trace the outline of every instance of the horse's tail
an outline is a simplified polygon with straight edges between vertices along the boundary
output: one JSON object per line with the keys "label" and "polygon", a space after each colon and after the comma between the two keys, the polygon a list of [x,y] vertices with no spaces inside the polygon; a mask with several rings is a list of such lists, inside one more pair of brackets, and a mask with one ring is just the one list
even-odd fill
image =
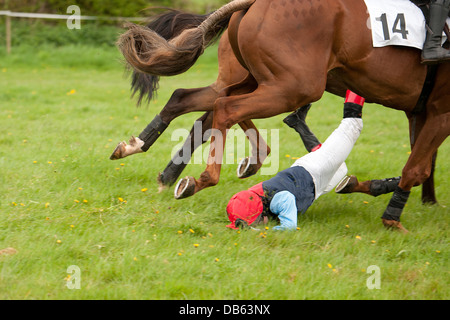
{"label": "horse's tail", "polygon": [[144,27],[136,25],[131,25],[128,31],[121,35],[118,41],[118,46],[127,61],[131,66],[139,71],[157,76],[170,76],[179,74],[188,70],[197,60],[200,55],[204,52],[205,48],[213,42],[221,32],[225,30],[227,26],[232,14],[237,11],[249,8],[255,0],[234,0],[213,13],[197,27],[184,30],[182,33],[169,40],[166,39],[154,31]]}
{"label": "horse's tail", "polygon": [[[197,27],[199,25],[208,18],[209,15],[202,15],[186,13],[176,10],[169,9],[168,11],[160,14],[152,18],[152,20],[146,24],[147,28],[155,32],[165,39],[169,40],[178,35],[186,29]],[[159,81],[160,77],[150,74],[141,72],[134,69],[132,71],[132,81],[131,85],[132,97],[138,94],[137,106],[141,105],[144,100],[148,103],[154,96],[159,87]]]}

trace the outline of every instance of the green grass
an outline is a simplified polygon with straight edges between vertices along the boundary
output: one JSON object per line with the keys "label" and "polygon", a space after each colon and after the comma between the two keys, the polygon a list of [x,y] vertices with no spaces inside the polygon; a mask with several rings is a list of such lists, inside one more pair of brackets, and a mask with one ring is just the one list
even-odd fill
{"label": "green grass", "polygon": [[[410,233],[406,235],[385,230],[379,219],[391,196],[341,195],[331,193],[321,197],[299,220],[300,230],[295,232],[251,231],[236,232],[227,228],[226,204],[233,194],[268,178],[259,174],[246,180],[240,180],[235,177],[236,164],[224,164],[219,184],[188,199],[177,201],[173,199],[173,188],[159,194],[156,178],[170,159],[171,151],[180,141],[170,141],[174,129],[189,128],[200,114],[185,115],[174,121],[148,153],[113,162],[108,158],[118,142],[138,134],[159,111],[175,89],[205,86],[213,82],[217,74],[215,47],[209,49],[196,66],[184,75],[163,79],[157,100],[147,108],[136,108],[129,96],[129,81],[125,76],[116,48],[71,47],[15,47],[12,56],[0,55],[0,248],[16,248],[17,254],[0,257],[0,299],[449,299],[448,231],[450,198],[449,168],[450,146],[447,140],[439,150],[436,174],[436,191],[441,206],[423,206],[420,200],[420,188],[413,189],[401,220]],[[398,176],[408,157],[408,132],[406,119],[403,113],[367,103],[364,109],[364,130],[347,162],[350,171],[362,180]],[[337,127],[341,117],[342,99],[327,94],[312,107],[307,122],[322,141]],[[278,154],[280,170],[289,167],[296,158],[306,153],[298,136],[283,124],[281,115],[272,119],[254,121],[260,129],[279,129],[280,145]],[[369,276],[366,271],[372,264],[381,268],[381,289],[369,290],[365,284]],[[67,289],[67,267],[77,265],[81,271],[81,290]],[[184,175],[198,176],[206,165],[188,165]]]}

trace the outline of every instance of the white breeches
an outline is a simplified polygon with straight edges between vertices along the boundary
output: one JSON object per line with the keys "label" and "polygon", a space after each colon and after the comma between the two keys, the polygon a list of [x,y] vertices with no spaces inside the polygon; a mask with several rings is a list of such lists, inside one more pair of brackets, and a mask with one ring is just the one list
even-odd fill
{"label": "white breeches", "polygon": [[292,166],[303,166],[311,175],[315,184],[315,199],[332,190],[348,172],[345,162],[361,132],[363,127],[363,121],[359,118],[344,118],[339,126],[327,139],[323,144],[321,148],[302,157],[295,162]]}

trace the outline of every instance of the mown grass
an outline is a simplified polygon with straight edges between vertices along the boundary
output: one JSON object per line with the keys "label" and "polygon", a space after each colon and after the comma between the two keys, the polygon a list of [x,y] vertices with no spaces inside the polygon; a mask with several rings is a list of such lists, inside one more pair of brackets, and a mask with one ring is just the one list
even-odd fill
{"label": "mown grass", "polygon": [[[136,108],[129,96],[129,80],[125,78],[117,49],[80,46],[59,47],[22,47],[15,48],[12,56],[0,56],[0,249],[13,247],[17,254],[0,256],[0,299],[449,299],[448,251],[449,191],[450,185],[448,181],[450,146],[447,140],[439,151],[436,174],[436,189],[440,206],[423,206],[420,200],[420,187],[413,190],[401,220],[410,234],[386,231],[381,224],[380,217],[390,198],[389,194],[375,198],[364,195],[338,195],[331,193],[320,198],[299,220],[300,231],[283,233],[270,230],[237,232],[227,228],[226,205],[231,195],[270,177],[258,175],[241,181],[235,177],[236,164],[224,164],[219,184],[188,199],[175,201],[172,188],[159,194],[156,178],[170,159],[172,149],[180,142],[170,139],[175,129],[189,129],[200,114],[185,115],[176,120],[148,152],[115,162],[108,159],[117,142],[139,133],[162,107],[175,88],[204,86],[214,82],[217,72],[215,48],[209,49],[196,66],[184,75],[163,79],[158,97],[148,108]],[[409,155],[407,120],[403,113],[367,103],[364,110],[364,130],[347,162],[350,171],[362,180],[398,176]],[[268,139],[279,161],[280,170],[292,165],[294,158],[306,153],[298,136],[283,124],[281,115],[272,119],[254,121],[260,129],[279,129],[279,149],[277,154],[276,143]],[[341,118],[342,99],[327,94],[312,107],[307,122],[322,141],[335,129]],[[366,284],[369,275],[366,271],[373,264],[381,269],[381,289],[369,290]],[[67,289],[68,276],[67,267],[77,265],[81,271],[81,290]],[[199,176],[206,164],[191,164],[183,174]]]}

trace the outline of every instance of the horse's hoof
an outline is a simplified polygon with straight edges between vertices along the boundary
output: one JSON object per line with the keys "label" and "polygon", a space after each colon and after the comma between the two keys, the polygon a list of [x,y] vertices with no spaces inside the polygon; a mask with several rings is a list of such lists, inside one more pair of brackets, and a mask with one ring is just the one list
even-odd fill
{"label": "horse's hoof", "polygon": [[352,193],[357,185],[358,185],[358,180],[356,176],[352,175],[350,176],[345,176],[338,184],[335,189],[336,194],[337,193],[344,194]]}
{"label": "horse's hoof", "polygon": [[191,196],[195,194],[195,179],[192,177],[187,177],[182,179],[177,183],[177,184],[174,190],[174,195],[176,199],[183,199]]}
{"label": "horse's hoof", "polygon": [[405,229],[399,221],[382,219],[383,225],[388,229],[397,230],[405,234],[409,232],[406,228]]}
{"label": "horse's hoof", "polygon": [[138,138],[132,136],[129,141],[129,144],[125,143],[127,142],[122,142],[118,144],[118,145],[110,157],[111,160],[115,160],[127,157],[127,156],[138,153],[142,153],[144,151],[140,148],[144,145],[144,142]]}
{"label": "horse's hoof", "polygon": [[239,164],[237,170],[237,174],[238,178],[242,179],[247,178],[257,173],[258,168],[256,164],[251,163],[251,159],[249,157],[245,157],[247,158],[242,159]]}
{"label": "horse's hoof", "polygon": [[168,189],[168,185],[164,184],[163,181],[162,177],[162,173],[159,173],[158,178],[157,176],[158,188],[158,193],[160,193]]}
{"label": "horse's hoof", "polygon": [[123,156],[126,150],[126,143],[124,142],[120,142],[113,152],[110,157],[110,160],[117,160],[122,158],[125,156]]}

